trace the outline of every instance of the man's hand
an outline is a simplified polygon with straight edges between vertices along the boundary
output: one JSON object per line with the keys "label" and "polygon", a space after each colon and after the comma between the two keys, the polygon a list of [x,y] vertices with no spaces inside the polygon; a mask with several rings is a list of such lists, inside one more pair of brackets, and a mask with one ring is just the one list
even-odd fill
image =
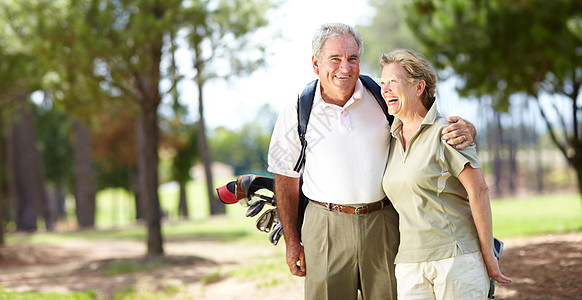
{"label": "man's hand", "polygon": [[286,245],[286,261],[292,274],[299,277],[305,277],[306,272],[305,263],[304,249],[302,245],[298,242],[292,242],[287,244]]}
{"label": "man's hand", "polygon": [[275,174],[275,193],[277,196],[277,207],[283,230],[283,234],[286,246],[286,261],[292,274],[303,278],[306,274],[304,249],[300,242],[298,226],[297,227],[299,196],[299,178],[293,178],[285,176],[279,174]]}
{"label": "man's hand", "polygon": [[472,123],[468,122],[461,118],[457,116],[450,116],[447,120],[452,124],[442,130],[442,139],[446,141],[450,145],[455,145],[455,148],[460,149],[465,148],[473,143],[477,133],[475,128]]}

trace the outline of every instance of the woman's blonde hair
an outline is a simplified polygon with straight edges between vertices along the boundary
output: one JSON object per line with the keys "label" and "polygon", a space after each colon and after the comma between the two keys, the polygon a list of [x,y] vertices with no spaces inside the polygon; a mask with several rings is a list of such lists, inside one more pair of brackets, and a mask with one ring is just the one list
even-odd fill
{"label": "woman's blonde hair", "polygon": [[408,81],[412,83],[415,83],[421,80],[425,80],[425,88],[421,97],[423,104],[428,111],[433,104],[435,100],[436,85],[437,81],[436,75],[433,69],[426,59],[422,54],[414,53],[408,50],[402,49],[398,49],[388,53],[383,53],[380,58],[380,63],[381,69],[392,63],[398,63],[405,71]]}

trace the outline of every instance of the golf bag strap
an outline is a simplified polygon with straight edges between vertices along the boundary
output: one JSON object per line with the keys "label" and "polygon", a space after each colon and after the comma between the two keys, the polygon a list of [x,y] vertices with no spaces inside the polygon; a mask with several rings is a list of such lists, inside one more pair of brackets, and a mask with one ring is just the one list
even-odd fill
{"label": "golf bag strap", "polygon": [[297,110],[298,116],[298,131],[299,137],[301,144],[301,150],[300,155],[296,164],[293,171],[299,172],[304,164],[306,151],[307,143],[305,136],[312,106],[313,101],[315,94],[316,87],[318,80],[316,79],[308,84],[304,90],[298,98]]}
{"label": "golf bag strap", "polygon": [[388,113],[388,108],[386,102],[383,98],[381,94],[381,89],[379,85],[370,77],[366,75],[360,75],[359,78],[363,84],[365,88],[369,90],[373,95],[376,100],[380,106],[388,121],[391,126],[392,124],[394,117]]}

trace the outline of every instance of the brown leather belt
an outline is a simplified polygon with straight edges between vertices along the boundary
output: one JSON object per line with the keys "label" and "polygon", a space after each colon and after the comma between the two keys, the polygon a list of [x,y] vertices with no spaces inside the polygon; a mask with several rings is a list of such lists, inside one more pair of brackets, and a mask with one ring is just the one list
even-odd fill
{"label": "brown leather belt", "polygon": [[366,205],[355,207],[353,207],[342,205],[330,203],[326,203],[313,200],[308,200],[313,203],[324,207],[329,210],[336,211],[348,214],[362,215],[374,212],[392,204],[387,198],[383,199],[383,200]]}

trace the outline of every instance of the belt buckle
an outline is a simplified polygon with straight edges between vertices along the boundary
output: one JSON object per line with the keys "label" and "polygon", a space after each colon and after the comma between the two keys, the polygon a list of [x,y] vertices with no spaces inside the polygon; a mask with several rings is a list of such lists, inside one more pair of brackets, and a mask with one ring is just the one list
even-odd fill
{"label": "belt buckle", "polygon": [[[368,206],[366,205],[364,206],[359,206],[355,208],[354,214],[358,216],[361,215],[367,214],[368,212]],[[364,209],[367,211],[363,213],[359,213],[359,211],[360,209]]]}

